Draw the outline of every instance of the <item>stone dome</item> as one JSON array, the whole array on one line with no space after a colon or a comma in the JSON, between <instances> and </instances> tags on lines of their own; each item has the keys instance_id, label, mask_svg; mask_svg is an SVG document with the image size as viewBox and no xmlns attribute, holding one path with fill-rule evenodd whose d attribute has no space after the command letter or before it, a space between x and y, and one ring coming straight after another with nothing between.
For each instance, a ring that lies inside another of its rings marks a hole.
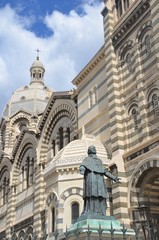
<instances>
[{"instance_id":1,"label":"stone dome","mask_svg":"<svg viewBox=\"0 0 159 240\"><path fill-rule=\"evenodd\" d=\"M97 151L97 155L103 162L103 163L107 165L109 162L109 161L106 150L102 142L95 140L95 137L91 135L84 135L82 138L82 139L71 141L67 146L62 149L57 154L53 159L46 167L44 171L44 174L46 174L51 171L52 172L54 168L63 168L71 166L79 166L80 164L87 155L87 151L89 146L93 145L95 146Z\"/></svg>"},{"instance_id":2,"label":"stone dome","mask_svg":"<svg viewBox=\"0 0 159 240\"><path fill-rule=\"evenodd\" d=\"M30 68L30 70L31 72L33 68L40 68L44 70L45 71L44 65L39 61L39 57L37 57L37 58L33 63Z\"/></svg>"},{"instance_id":3,"label":"stone dome","mask_svg":"<svg viewBox=\"0 0 159 240\"><path fill-rule=\"evenodd\" d=\"M3 112L3 116L5 117L9 117L13 115L17 112L21 110L26 111L32 114L38 114L44 112L45 109L49 99L53 91L53 90L49 88L44 85L44 75L45 69L43 65L39 60L39 56L33 63L31 66L30 71L30 75L31 79L29 85L18 88L12 95L10 99Z\"/></svg>"}]
</instances>

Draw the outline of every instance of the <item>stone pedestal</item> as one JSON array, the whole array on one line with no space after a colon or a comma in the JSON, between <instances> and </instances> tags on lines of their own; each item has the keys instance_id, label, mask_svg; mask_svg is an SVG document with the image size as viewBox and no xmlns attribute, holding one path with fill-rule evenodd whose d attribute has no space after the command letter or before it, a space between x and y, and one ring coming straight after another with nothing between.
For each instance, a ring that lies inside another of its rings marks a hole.
<instances>
[{"instance_id":1,"label":"stone pedestal","mask_svg":"<svg viewBox=\"0 0 159 240\"><path fill-rule=\"evenodd\" d=\"M114 217L110 216L86 215L88 216L82 216L78 219L76 223L72 224L68 230L67 235L67 239L73 240L78 239L85 240L83 239L93 240L100 239L104 240L104 239L108 240L115 239L117 240L122 239L132 240L135 239L135 232L131 229L126 229L124 225L125 224L121 225L119 221L117 221Z\"/></svg>"}]
</instances>

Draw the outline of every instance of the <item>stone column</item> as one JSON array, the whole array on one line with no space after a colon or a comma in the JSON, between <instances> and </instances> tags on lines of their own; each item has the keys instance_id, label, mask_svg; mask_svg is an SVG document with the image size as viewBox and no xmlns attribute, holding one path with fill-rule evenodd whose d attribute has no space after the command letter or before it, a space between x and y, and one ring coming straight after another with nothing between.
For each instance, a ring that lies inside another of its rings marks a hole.
<instances>
[{"instance_id":1,"label":"stone column","mask_svg":"<svg viewBox=\"0 0 159 240\"><path fill-rule=\"evenodd\" d=\"M3 180L2 185L2 205L6 204L5 203L5 189L6 191L5 186L5 182Z\"/></svg>"},{"instance_id":2,"label":"stone column","mask_svg":"<svg viewBox=\"0 0 159 240\"><path fill-rule=\"evenodd\" d=\"M23 189L24 191L27 187L26 176L26 172L27 170L26 161L25 164L22 170L23 172Z\"/></svg>"},{"instance_id":3,"label":"stone column","mask_svg":"<svg viewBox=\"0 0 159 240\"><path fill-rule=\"evenodd\" d=\"M6 224L6 239L11 239L11 227L12 227L14 223L15 211L15 204L16 200L15 202L16 192L16 186L14 185L15 186L11 186L10 189L8 199L7 215Z\"/></svg>"},{"instance_id":4,"label":"stone column","mask_svg":"<svg viewBox=\"0 0 159 240\"><path fill-rule=\"evenodd\" d=\"M64 148L68 143L68 139L67 128L64 128L63 132L64 138Z\"/></svg>"},{"instance_id":5,"label":"stone column","mask_svg":"<svg viewBox=\"0 0 159 240\"><path fill-rule=\"evenodd\" d=\"M150 3L151 14L152 24L152 30L153 34L152 34L154 42L155 54L156 54L157 62L157 68L159 72L159 70L159 44L158 45L159 39L158 41L159 37L159 23L158 25L159 21L159 1L157 0L151 0Z\"/></svg>"},{"instance_id":6,"label":"stone column","mask_svg":"<svg viewBox=\"0 0 159 240\"><path fill-rule=\"evenodd\" d=\"M125 11L124 6L124 0L121 0L122 8L122 13L123 15Z\"/></svg>"},{"instance_id":7,"label":"stone column","mask_svg":"<svg viewBox=\"0 0 159 240\"><path fill-rule=\"evenodd\" d=\"M55 141L55 156L59 151L59 135L58 133Z\"/></svg>"},{"instance_id":8,"label":"stone column","mask_svg":"<svg viewBox=\"0 0 159 240\"><path fill-rule=\"evenodd\" d=\"M9 180L10 179L6 180L6 194L5 199L6 203L8 203L9 191Z\"/></svg>"},{"instance_id":9,"label":"stone column","mask_svg":"<svg viewBox=\"0 0 159 240\"><path fill-rule=\"evenodd\" d=\"M33 170L34 164L34 158L30 158L29 163L30 161L29 169L30 167L29 174L30 172L29 177L29 185L30 187L33 183L33 174L34 168Z\"/></svg>"},{"instance_id":10,"label":"stone column","mask_svg":"<svg viewBox=\"0 0 159 240\"><path fill-rule=\"evenodd\" d=\"M58 206L56 210L56 220L55 227L58 232L64 231L63 230L63 220L64 212L64 208L60 206Z\"/></svg>"},{"instance_id":11,"label":"stone column","mask_svg":"<svg viewBox=\"0 0 159 240\"><path fill-rule=\"evenodd\" d=\"M2 186L0 186L0 206L4 205L3 204L2 191Z\"/></svg>"},{"instance_id":12,"label":"stone column","mask_svg":"<svg viewBox=\"0 0 159 240\"><path fill-rule=\"evenodd\" d=\"M23 173L22 169L20 169L19 178L19 185L17 190L18 192L22 192L23 188Z\"/></svg>"},{"instance_id":13,"label":"stone column","mask_svg":"<svg viewBox=\"0 0 159 240\"><path fill-rule=\"evenodd\" d=\"M6 121L6 128L5 137L4 142L5 140L5 147L4 151L7 152L9 149L10 148L11 134L10 124L9 121Z\"/></svg>"},{"instance_id":14,"label":"stone column","mask_svg":"<svg viewBox=\"0 0 159 240\"><path fill-rule=\"evenodd\" d=\"M56 154L55 144L55 140L53 140L52 143L52 156L54 157Z\"/></svg>"},{"instance_id":15,"label":"stone column","mask_svg":"<svg viewBox=\"0 0 159 240\"><path fill-rule=\"evenodd\" d=\"M118 18L117 7L115 1L115 0L113 2L113 4L112 9L115 22L117 22Z\"/></svg>"},{"instance_id":16,"label":"stone column","mask_svg":"<svg viewBox=\"0 0 159 240\"><path fill-rule=\"evenodd\" d=\"M41 239L43 233L42 232L42 225L41 212L44 210L45 206L45 183L43 175L43 165L41 162L37 167L35 175L35 187L34 204L34 223L33 227L37 234L39 239Z\"/></svg>"},{"instance_id":17,"label":"stone column","mask_svg":"<svg viewBox=\"0 0 159 240\"><path fill-rule=\"evenodd\" d=\"M112 194L113 192L113 213L117 219L119 219L122 223L123 221L126 223L130 221L129 218L127 204L127 182L124 165L123 156L123 150L125 146L125 136L123 120L123 115L125 112L123 106L123 100L120 92L121 88L121 80L118 71L118 61L117 57L112 41L112 36L114 28L114 20L113 15L112 8L110 8L110 1L107 1L105 7L102 12L104 25L105 47L106 71L107 87L106 91L109 92L108 97L108 107L109 115L111 120L110 129L112 157L112 161L117 165L118 170L118 174L121 179L121 184L114 184Z\"/></svg>"},{"instance_id":18,"label":"stone column","mask_svg":"<svg viewBox=\"0 0 159 240\"><path fill-rule=\"evenodd\" d=\"M146 98L144 94L144 90L143 79L143 67L141 59L141 44L136 44L134 48L135 58L136 66L135 64L136 74L136 83L139 102L140 114L141 121L140 126L142 129L142 131L140 135L141 141L142 139L146 140L146 138L149 139L149 131L148 124L146 104Z\"/></svg>"}]
</instances>

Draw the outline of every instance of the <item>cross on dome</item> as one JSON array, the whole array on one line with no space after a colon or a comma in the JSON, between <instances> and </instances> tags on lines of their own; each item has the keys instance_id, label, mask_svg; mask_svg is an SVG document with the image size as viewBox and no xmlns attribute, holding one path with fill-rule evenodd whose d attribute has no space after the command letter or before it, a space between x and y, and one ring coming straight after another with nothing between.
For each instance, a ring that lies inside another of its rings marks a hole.
<instances>
[{"instance_id":1,"label":"cross on dome","mask_svg":"<svg viewBox=\"0 0 159 240\"><path fill-rule=\"evenodd\" d=\"M34 50L37 52L37 60L39 60L39 52L41 52L38 48Z\"/></svg>"}]
</instances>

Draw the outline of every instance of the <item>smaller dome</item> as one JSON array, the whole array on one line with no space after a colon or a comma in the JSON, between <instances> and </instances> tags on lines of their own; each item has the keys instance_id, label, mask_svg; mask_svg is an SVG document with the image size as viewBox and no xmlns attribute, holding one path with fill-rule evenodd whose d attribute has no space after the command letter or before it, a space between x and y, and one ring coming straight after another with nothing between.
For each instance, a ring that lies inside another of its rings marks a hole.
<instances>
[{"instance_id":1,"label":"smaller dome","mask_svg":"<svg viewBox=\"0 0 159 240\"><path fill-rule=\"evenodd\" d=\"M30 84L38 84L36 83L44 85L44 77L45 69L43 65L39 60L39 59L38 55L36 59L33 63L30 68L30 74L31 80Z\"/></svg>"},{"instance_id":2,"label":"smaller dome","mask_svg":"<svg viewBox=\"0 0 159 240\"><path fill-rule=\"evenodd\" d=\"M35 61L33 63L30 68L30 72L33 68L40 68L44 70L45 71L44 65L40 62L39 57L37 57Z\"/></svg>"},{"instance_id":3,"label":"smaller dome","mask_svg":"<svg viewBox=\"0 0 159 240\"><path fill-rule=\"evenodd\" d=\"M83 138L79 140L75 140L71 142L65 147L58 152L57 154L49 164L48 162L48 164L44 170L44 174L46 174L51 171L53 171L54 168L60 168L72 166L79 166L80 164L87 155L88 147L92 145L94 145L96 148L97 152L97 156L102 160L104 164L108 164L109 161L106 150L104 146L101 141L96 141L95 138L85 137L81 137Z\"/></svg>"}]
</instances>

